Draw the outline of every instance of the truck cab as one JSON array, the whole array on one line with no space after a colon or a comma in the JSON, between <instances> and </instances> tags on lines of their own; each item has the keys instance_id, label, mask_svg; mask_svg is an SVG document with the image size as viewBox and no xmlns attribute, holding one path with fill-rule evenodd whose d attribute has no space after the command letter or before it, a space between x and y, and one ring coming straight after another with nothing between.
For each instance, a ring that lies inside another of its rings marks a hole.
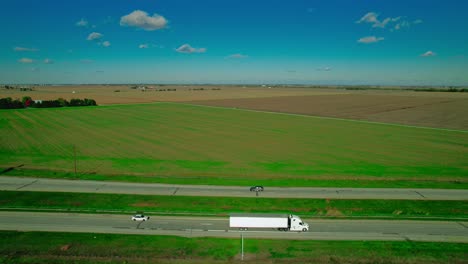
<instances>
[{"instance_id":1,"label":"truck cab","mask_svg":"<svg viewBox=\"0 0 468 264\"><path fill-rule=\"evenodd\" d=\"M298 216L294 215L290 215L290 231L302 231L304 232L309 230L309 226L307 223L303 222L301 218Z\"/></svg>"}]
</instances>

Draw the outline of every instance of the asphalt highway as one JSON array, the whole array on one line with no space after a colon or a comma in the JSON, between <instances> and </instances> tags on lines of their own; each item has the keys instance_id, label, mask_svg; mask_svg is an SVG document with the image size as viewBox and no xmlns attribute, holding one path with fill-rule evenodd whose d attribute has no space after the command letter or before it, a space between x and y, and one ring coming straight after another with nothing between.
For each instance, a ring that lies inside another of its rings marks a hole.
<instances>
[{"instance_id":1,"label":"asphalt highway","mask_svg":"<svg viewBox=\"0 0 468 264\"><path fill-rule=\"evenodd\" d=\"M171 235L189 237L224 237L239 238L241 233L247 238L288 239L301 240L356 240L425 241L453 242L468 243L468 222L426 221L360 220L318 220L302 219L310 225L310 232L284 232L271 229L241 231L229 228L228 217L220 218L157 216L152 217L146 222L137 222L131 221L131 215L72 214L63 213L12 212L0 211L0 230L35 231L66 232L113 233L122 234L161 235Z\"/></svg>"},{"instance_id":2,"label":"asphalt highway","mask_svg":"<svg viewBox=\"0 0 468 264\"><path fill-rule=\"evenodd\" d=\"M99 181L70 180L54 179L13 177L0 176L0 190L29 191L62 192L105 193L160 195L198 196L239 197L255 197L257 193L248 191L250 186L218 186L196 185L152 184ZM259 197L282 198L317 198L340 199L392 199L425 200L468 200L468 190L426 189L375 188L305 188L289 188L271 187L265 186L265 191L259 193Z\"/></svg>"}]
</instances>

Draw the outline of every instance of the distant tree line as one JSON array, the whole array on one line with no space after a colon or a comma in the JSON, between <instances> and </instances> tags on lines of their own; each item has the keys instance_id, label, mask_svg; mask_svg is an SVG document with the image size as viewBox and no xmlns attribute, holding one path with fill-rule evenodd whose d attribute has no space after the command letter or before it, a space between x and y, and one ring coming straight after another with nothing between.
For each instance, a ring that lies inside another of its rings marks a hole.
<instances>
[{"instance_id":1,"label":"distant tree line","mask_svg":"<svg viewBox=\"0 0 468 264\"><path fill-rule=\"evenodd\" d=\"M0 109L9 109L24 108L24 104L20 101L18 99L12 100L12 98L8 97L6 98L1 98L0 101Z\"/></svg>"},{"instance_id":2,"label":"distant tree line","mask_svg":"<svg viewBox=\"0 0 468 264\"><path fill-rule=\"evenodd\" d=\"M417 91L434 92L468 92L468 88L457 88L451 87L447 89L439 88L425 88L413 89L413 91Z\"/></svg>"},{"instance_id":3,"label":"distant tree line","mask_svg":"<svg viewBox=\"0 0 468 264\"><path fill-rule=\"evenodd\" d=\"M177 89L173 88L175 89L171 89L170 88L166 89L155 89L155 91L177 91Z\"/></svg>"},{"instance_id":4,"label":"distant tree line","mask_svg":"<svg viewBox=\"0 0 468 264\"><path fill-rule=\"evenodd\" d=\"M157 92L157 91L161 92L166 91L177 91L177 89L173 88L162 89L158 89L153 87L141 86L131 86L130 89L139 89L143 92L148 91L153 91ZM116 90L113 92L120 92L120 90ZM165 85L156 85L162 87Z\"/></svg>"},{"instance_id":5,"label":"distant tree line","mask_svg":"<svg viewBox=\"0 0 468 264\"><path fill-rule=\"evenodd\" d=\"M12 90L19 89L21 91L33 91L34 89L35 88L27 87L21 87L15 86L5 85L2 87L8 90Z\"/></svg>"},{"instance_id":6,"label":"distant tree line","mask_svg":"<svg viewBox=\"0 0 468 264\"><path fill-rule=\"evenodd\" d=\"M55 100L40 100L34 101L30 96L24 96L21 101L18 99L14 99L14 100L10 97L4 98L0 98L0 109L15 109L32 107L35 108L49 108L64 107L87 106L97 106L96 101L92 99L72 99L68 101L62 98Z\"/></svg>"}]
</instances>

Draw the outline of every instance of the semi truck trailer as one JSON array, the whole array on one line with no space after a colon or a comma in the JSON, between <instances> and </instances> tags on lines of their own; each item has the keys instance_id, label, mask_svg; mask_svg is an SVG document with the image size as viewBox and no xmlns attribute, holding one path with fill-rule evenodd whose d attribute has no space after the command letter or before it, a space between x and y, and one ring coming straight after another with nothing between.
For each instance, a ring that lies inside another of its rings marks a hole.
<instances>
[{"instance_id":1,"label":"semi truck trailer","mask_svg":"<svg viewBox=\"0 0 468 264\"><path fill-rule=\"evenodd\" d=\"M280 231L302 231L304 232L309 230L309 225L301 220L301 218L295 215L281 214L241 214L235 213L230 215L229 223L231 228L237 228L240 230L247 230L250 228L269 228L276 229Z\"/></svg>"}]
</instances>

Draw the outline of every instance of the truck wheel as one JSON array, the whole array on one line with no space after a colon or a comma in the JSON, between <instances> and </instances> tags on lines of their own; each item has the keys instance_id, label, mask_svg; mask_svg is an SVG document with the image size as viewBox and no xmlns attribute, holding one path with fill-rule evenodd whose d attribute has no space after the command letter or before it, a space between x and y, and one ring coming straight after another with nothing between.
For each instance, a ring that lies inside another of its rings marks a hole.
<instances>
[{"instance_id":1,"label":"truck wheel","mask_svg":"<svg viewBox=\"0 0 468 264\"><path fill-rule=\"evenodd\" d=\"M302 231L305 232L308 230L305 228L303 228Z\"/></svg>"}]
</instances>

